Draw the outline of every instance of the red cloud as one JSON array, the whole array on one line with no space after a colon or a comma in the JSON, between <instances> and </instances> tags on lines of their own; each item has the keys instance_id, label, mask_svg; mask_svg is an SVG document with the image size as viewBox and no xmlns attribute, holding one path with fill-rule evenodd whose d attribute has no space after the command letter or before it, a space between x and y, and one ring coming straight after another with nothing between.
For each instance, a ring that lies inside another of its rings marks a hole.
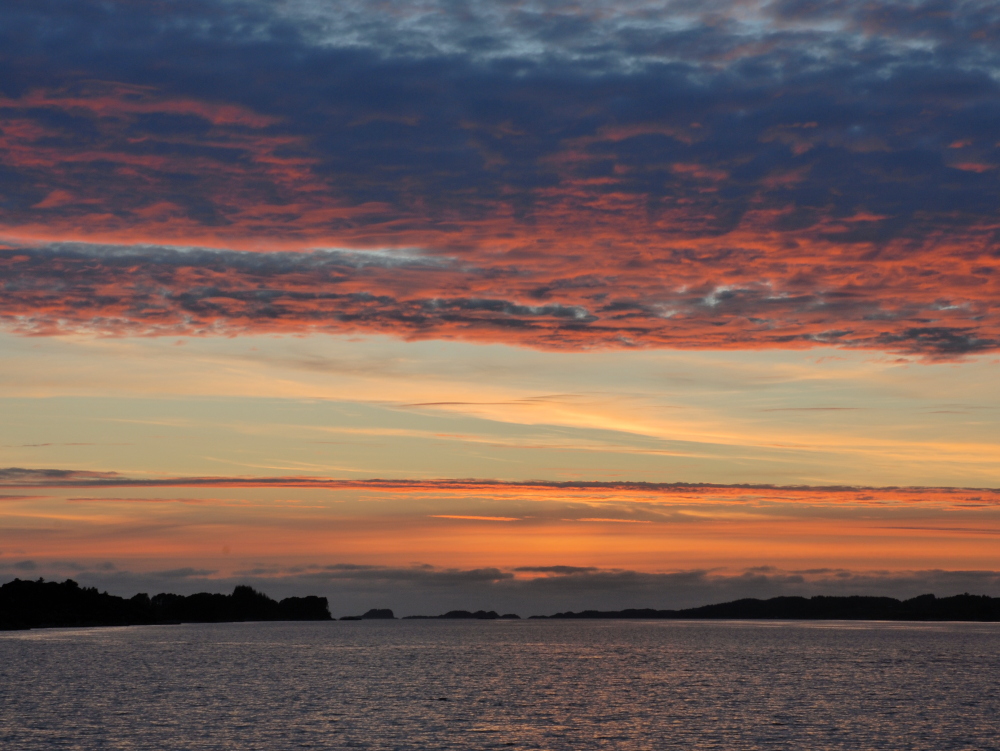
<instances>
[{"instance_id":1,"label":"red cloud","mask_svg":"<svg viewBox=\"0 0 1000 751\"><path fill-rule=\"evenodd\" d=\"M872 259L827 242L824 253L814 245L798 245L796 258L762 246L728 249L702 240L656 254L645 247L617 247L614 253L599 252L595 241L563 244L560 254L533 256L515 247L491 260L479 254L447 259L400 253L321 252L302 254L87 247L0 250L4 286L0 286L0 319L11 329L33 335L75 331L140 335L336 332L380 332L408 338L457 338L557 349L604 347L752 348L836 345L901 351L947 358L996 348L1000 342L1000 325L992 301L997 295L996 264L969 245L942 253L896 254L891 246Z\"/></svg>"}]
</instances>

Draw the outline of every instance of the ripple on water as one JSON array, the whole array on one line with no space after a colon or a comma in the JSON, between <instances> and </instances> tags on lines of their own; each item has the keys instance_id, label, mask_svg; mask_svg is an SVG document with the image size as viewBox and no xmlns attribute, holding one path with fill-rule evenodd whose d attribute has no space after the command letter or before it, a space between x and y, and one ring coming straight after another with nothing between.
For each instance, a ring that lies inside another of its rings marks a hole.
<instances>
[{"instance_id":1,"label":"ripple on water","mask_svg":"<svg viewBox=\"0 0 1000 751\"><path fill-rule=\"evenodd\" d=\"M366 622L221 624L37 631L0 634L0 748L16 751L40 749L452 749L811 749L928 749L1000 749L1000 624L971 624L534 621L508 622Z\"/></svg>"}]
</instances>

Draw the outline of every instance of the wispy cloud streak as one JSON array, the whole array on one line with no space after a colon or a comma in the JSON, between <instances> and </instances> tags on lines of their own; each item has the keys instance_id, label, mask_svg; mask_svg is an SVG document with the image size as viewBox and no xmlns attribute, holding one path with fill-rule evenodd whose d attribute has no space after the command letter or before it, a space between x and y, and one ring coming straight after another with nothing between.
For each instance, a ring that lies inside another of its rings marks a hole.
<instances>
[{"instance_id":1,"label":"wispy cloud streak","mask_svg":"<svg viewBox=\"0 0 1000 751\"><path fill-rule=\"evenodd\" d=\"M680 503L753 503L848 504L866 506L885 506L919 504L966 508L985 508L1000 505L1000 488L818 486L796 485L573 481L512 481L469 479L345 479L322 477L188 477L138 478L116 473L50 469L0 468L0 488L157 488L161 487L282 488L373 491L393 495L459 495L482 494L501 498L574 499L596 501L615 499L669 501ZM439 518L516 521L516 518L488 516L450 515ZM159 499L121 499L112 500L146 502ZM621 521L585 518L581 521Z\"/></svg>"}]
</instances>

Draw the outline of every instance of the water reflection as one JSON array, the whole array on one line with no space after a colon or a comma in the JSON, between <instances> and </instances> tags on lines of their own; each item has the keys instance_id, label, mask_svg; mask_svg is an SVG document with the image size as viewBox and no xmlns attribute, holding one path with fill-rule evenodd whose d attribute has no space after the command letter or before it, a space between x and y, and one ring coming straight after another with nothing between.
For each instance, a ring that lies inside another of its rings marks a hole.
<instances>
[{"instance_id":1,"label":"water reflection","mask_svg":"<svg viewBox=\"0 0 1000 751\"><path fill-rule=\"evenodd\" d=\"M0 747L7 749L502 749L994 749L1000 727L1000 624L667 622L366 622L225 624L40 631L0 634Z\"/></svg>"}]
</instances>

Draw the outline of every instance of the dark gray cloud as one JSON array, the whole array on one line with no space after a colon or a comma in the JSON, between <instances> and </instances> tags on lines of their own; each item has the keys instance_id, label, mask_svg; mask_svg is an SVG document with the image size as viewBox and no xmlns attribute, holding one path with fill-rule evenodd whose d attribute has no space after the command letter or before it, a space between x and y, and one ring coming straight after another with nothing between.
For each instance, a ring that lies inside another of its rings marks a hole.
<instances>
[{"instance_id":1,"label":"dark gray cloud","mask_svg":"<svg viewBox=\"0 0 1000 751\"><path fill-rule=\"evenodd\" d=\"M115 472L101 472L82 470L73 470L38 468L27 468L9 467L0 469L0 483L9 484L32 484L41 485L48 482L56 484L71 481L99 481L117 477Z\"/></svg>"},{"instance_id":2,"label":"dark gray cloud","mask_svg":"<svg viewBox=\"0 0 1000 751\"><path fill-rule=\"evenodd\" d=\"M217 573L217 570L203 569L198 569L190 567L182 567L178 568L152 572L148 575L153 578L164 579L190 579L195 578L199 579L210 576Z\"/></svg>"},{"instance_id":3,"label":"dark gray cloud","mask_svg":"<svg viewBox=\"0 0 1000 751\"><path fill-rule=\"evenodd\" d=\"M772 206L792 204L785 224L814 224L819 214L846 217L860 209L894 216L864 230L885 236L918 231L916 213L987 212L997 204L991 177L948 169L949 145L966 138L979 161L988 161L997 114L995 11L989 3L950 3L886 4L876 15L866 3L845 3L810 12L791 3L769 6L753 23L713 22L679 5L659 8L600 3L565 10L469 2L459 14L442 2L415 24L407 2L391 14L346 2L351 12L308 12L308 4L286 4L284 14L263 3L25 2L5 3L2 28L5 111L52 131L45 144L66 152L105 148L107 162L79 159L63 173L50 164L42 177L12 156L5 177L22 192L5 196L9 220L30 212L59 186L115 197L113 209L125 215L164 198L179 204L190 219L211 226L228 224L232 209L207 165L232 166L253 158L252 143L217 133L220 122L250 132L302 137L279 153L307 158L318 188L356 205L382 201L396 219L419 222L482 218L487 201L512 201L524 213L540 202L536 190L558 187L569 177L550 161L574 139L583 139L575 178L620 177L606 190L641 195L653 203L683 196L715 211L706 228L724 229L761 199L764 178L806 167L812 176L796 187L772 188ZM112 153L120 147L139 171L155 156L201 164L201 170L148 169L158 188L138 194L114 176ZM276 206L301 193L262 173L247 193ZM268 119L262 123L179 104L188 101L227 102ZM148 103L126 117L112 103L141 101L151 88L169 98L160 112ZM714 170L730 173L718 196L690 189ZM602 128L626 129L644 127L629 137L601 138ZM34 101L30 94L45 89L70 97ZM777 22L814 20L814 25L796 30ZM118 82L133 89L95 88L95 81ZM701 164L702 170L676 171L677 163ZM87 214L86 204L70 202L70 213ZM96 116L86 108L87 100L104 102Z\"/></svg>"}]
</instances>

